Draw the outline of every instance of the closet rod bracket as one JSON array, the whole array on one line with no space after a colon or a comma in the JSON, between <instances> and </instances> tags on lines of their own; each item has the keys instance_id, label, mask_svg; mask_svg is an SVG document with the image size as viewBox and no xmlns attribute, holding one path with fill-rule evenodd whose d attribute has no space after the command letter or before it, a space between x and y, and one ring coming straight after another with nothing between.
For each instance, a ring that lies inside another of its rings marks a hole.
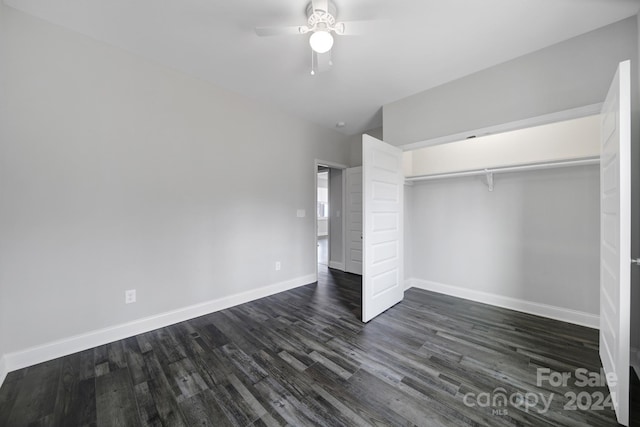
<instances>
[{"instance_id":1,"label":"closet rod bracket","mask_svg":"<svg viewBox=\"0 0 640 427\"><path fill-rule=\"evenodd\" d=\"M486 183L490 192L493 191L494 187L494 177L493 172L492 172L487 169L485 169L485 171Z\"/></svg>"}]
</instances>

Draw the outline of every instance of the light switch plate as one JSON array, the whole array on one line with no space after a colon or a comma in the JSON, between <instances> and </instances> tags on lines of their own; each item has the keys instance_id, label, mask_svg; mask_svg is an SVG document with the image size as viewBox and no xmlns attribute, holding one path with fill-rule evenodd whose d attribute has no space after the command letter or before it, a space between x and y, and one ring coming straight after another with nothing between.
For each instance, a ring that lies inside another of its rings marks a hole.
<instances>
[{"instance_id":1,"label":"light switch plate","mask_svg":"<svg viewBox=\"0 0 640 427\"><path fill-rule=\"evenodd\" d=\"M306 212L305 209L298 209L297 212L297 216L298 218L302 218L306 216Z\"/></svg>"}]
</instances>

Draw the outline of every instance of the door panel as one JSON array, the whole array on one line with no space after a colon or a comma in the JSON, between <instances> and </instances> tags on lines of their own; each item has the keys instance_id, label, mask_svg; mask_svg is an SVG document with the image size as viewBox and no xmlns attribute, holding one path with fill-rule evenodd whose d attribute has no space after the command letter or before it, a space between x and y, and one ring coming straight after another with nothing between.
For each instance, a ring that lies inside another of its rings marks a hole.
<instances>
[{"instance_id":1,"label":"door panel","mask_svg":"<svg viewBox=\"0 0 640 427\"><path fill-rule=\"evenodd\" d=\"M365 323L402 300L404 295L403 258L403 208L404 176L402 170L402 151L396 147L392 146L367 135L363 135L363 224L364 236L363 253L364 257L363 270L363 299L362 316Z\"/></svg>"},{"instance_id":2,"label":"door panel","mask_svg":"<svg viewBox=\"0 0 640 427\"><path fill-rule=\"evenodd\" d=\"M629 371L630 337L630 198L630 62L626 61L620 64L602 109L601 160L600 166L601 186L601 252L600 285L600 355L619 424L629 425Z\"/></svg>"},{"instance_id":3,"label":"door panel","mask_svg":"<svg viewBox=\"0 0 640 427\"><path fill-rule=\"evenodd\" d=\"M346 169L347 204L346 209L347 235L347 243L345 270L348 272L361 275L362 273L362 262L363 258L362 251L363 230L362 211L362 166Z\"/></svg>"}]
</instances>

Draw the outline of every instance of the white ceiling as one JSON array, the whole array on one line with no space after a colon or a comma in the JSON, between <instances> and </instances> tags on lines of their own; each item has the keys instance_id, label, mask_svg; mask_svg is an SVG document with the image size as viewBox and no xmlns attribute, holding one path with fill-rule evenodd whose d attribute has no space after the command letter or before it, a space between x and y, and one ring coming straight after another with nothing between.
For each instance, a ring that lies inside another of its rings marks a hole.
<instances>
[{"instance_id":1,"label":"white ceiling","mask_svg":"<svg viewBox=\"0 0 640 427\"><path fill-rule=\"evenodd\" d=\"M255 26L300 25L305 23L305 0L6 0L7 5L190 74L330 128L340 121L347 122L341 133L353 134L382 125L381 106L388 103L636 14L640 6L639 0L336 0L338 20L374 20L376 30L360 36L337 36L333 51L334 66L329 72L310 76L310 50L307 35L259 38L254 31Z\"/></svg>"}]
</instances>

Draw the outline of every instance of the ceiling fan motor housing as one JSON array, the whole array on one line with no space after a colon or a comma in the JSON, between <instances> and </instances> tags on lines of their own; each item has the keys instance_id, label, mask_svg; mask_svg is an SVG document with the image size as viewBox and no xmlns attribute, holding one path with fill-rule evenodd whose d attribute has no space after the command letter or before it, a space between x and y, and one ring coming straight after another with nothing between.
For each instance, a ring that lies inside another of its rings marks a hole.
<instances>
[{"instance_id":1,"label":"ceiling fan motor housing","mask_svg":"<svg viewBox=\"0 0 640 427\"><path fill-rule=\"evenodd\" d=\"M336 22L337 9L335 5L332 1L329 0L327 10L314 9L313 2L310 2L307 7L306 12L308 20L308 26L313 31L321 30L328 31L334 30Z\"/></svg>"}]
</instances>

